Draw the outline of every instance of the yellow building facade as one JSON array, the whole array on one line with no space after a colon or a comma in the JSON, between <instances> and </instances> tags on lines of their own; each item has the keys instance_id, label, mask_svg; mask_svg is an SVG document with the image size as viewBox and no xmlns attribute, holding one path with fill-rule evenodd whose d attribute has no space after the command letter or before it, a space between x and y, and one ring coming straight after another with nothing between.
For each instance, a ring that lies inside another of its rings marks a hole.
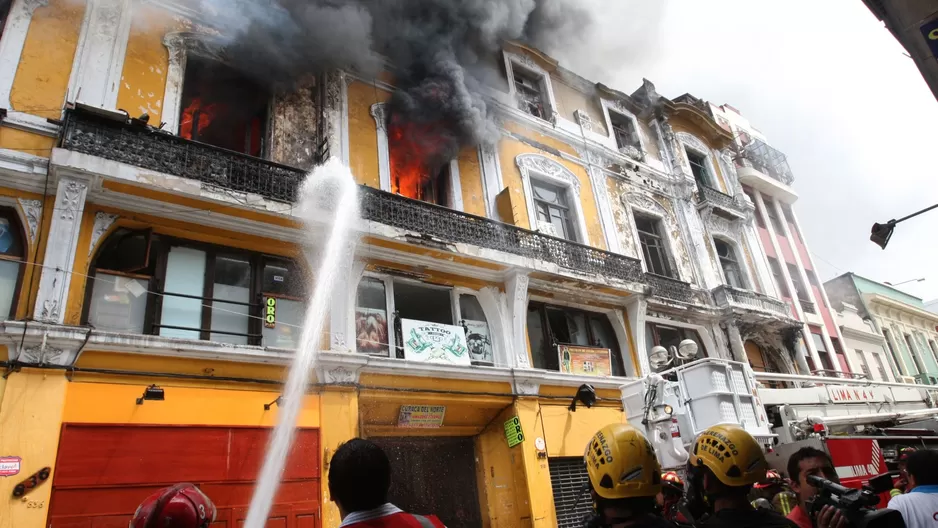
<instances>
[{"instance_id":1,"label":"yellow building facade","mask_svg":"<svg viewBox=\"0 0 938 528\"><path fill-rule=\"evenodd\" d=\"M305 223L296 206L302 180L329 155L345 162L359 185L361 207L347 261L334 282L330 310L316 319L326 328L299 423L298 440L271 515L292 526L336 527L341 519L326 486L330 457L342 442L357 436L373 439L388 450L397 475L392 496L402 506L434 508L448 526L551 527L577 521L590 501L575 503L585 472L580 461L589 436L604 425L626 421L618 389L625 379L648 374L649 326L676 314L698 314L704 320L687 324L709 356L729 355L717 312L700 300L716 280L698 271L680 235L671 242L674 274L658 273L643 252L632 209L645 197L662 204L672 171L669 146L647 107L648 89L630 96L587 82L535 49L508 43L498 62L502 77L492 104L498 136L463 149L410 196L395 163L399 140L389 131L388 104L396 89L393 70L371 79L344 71L317 72L287 88L269 86L238 71L199 14L146 2L114 0L13 0L0 43L0 209L3 285L10 311L2 326L4 375L0 381L0 455L12 473L0 480L0 527L86 526L127 522L138 502L157 488L183 480L199 484L219 506L221 521L233 523L244 517L269 430L277 421L281 387L305 318L305 300L317 283L318 243L329 215ZM465 344L456 365L420 360L411 338L430 327ZM725 134L689 119L686 130L723 145ZM569 409L579 388L588 383L595 391L595 401ZM49 477L14 497L15 487L45 467ZM239 112L219 98L227 85L238 87ZM519 424L524 439L510 447L506 424ZM733 179L727 176L721 191L732 193ZM762 273L747 255L750 276Z\"/></svg>"}]
</instances>

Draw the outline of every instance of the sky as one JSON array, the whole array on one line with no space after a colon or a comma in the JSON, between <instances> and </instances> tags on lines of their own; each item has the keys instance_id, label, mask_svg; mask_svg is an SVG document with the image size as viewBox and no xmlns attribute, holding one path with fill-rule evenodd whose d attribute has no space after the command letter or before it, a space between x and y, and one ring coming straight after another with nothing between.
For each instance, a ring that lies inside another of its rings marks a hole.
<instances>
[{"instance_id":1,"label":"sky","mask_svg":"<svg viewBox=\"0 0 938 528\"><path fill-rule=\"evenodd\" d=\"M687 92L718 105L728 102L765 134L769 144L786 154L796 179L793 186L799 197L794 207L822 282L849 271L873 280L897 283L911 279L927 279L899 286L908 293L929 300L938 298L938 209L898 225L886 251L869 241L870 227L938 203L938 171L933 163L938 125L938 103L905 50L859 0L584 0L594 13L593 26L582 33L583 42L554 52L564 66L594 81L631 93L647 77L665 97L673 98Z\"/></svg>"}]
</instances>

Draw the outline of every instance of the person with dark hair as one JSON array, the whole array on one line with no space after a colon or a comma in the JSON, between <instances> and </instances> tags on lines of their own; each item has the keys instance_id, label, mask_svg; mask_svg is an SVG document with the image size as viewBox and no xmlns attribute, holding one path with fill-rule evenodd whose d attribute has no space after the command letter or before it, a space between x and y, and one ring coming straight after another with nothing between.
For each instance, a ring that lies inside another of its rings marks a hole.
<instances>
[{"instance_id":1,"label":"person with dark hair","mask_svg":"<svg viewBox=\"0 0 938 528\"><path fill-rule=\"evenodd\" d=\"M814 475L839 483L839 480L830 457L826 452L812 447L803 447L791 455L788 461L787 469L791 484L791 488L797 496L798 505L786 516L801 528L815 528L814 524L808 514L807 501L811 499L816 495L818 490L806 481L806 477ZM840 528L847 527L847 519L840 510L830 506L824 506L816 520L816 528Z\"/></svg>"},{"instance_id":2,"label":"person with dark hair","mask_svg":"<svg viewBox=\"0 0 938 528\"><path fill-rule=\"evenodd\" d=\"M774 510L753 507L748 498L753 484L765 480L768 465L762 448L750 434L739 426L722 424L708 428L698 436L693 444L687 465L687 507L694 519L694 526L712 528L796 528L795 524Z\"/></svg>"},{"instance_id":3,"label":"person with dark hair","mask_svg":"<svg viewBox=\"0 0 938 528\"><path fill-rule=\"evenodd\" d=\"M584 457L595 515L585 523L587 527L671 528L675 527L658 514L656 497L661 490L661 468L651 444L640 430L628 424L611 424L599 430L588 443Z\"/></svg>"},{"instance_id":4,"label":"person with dark hair","mask_svg":"<svg viewBox=\"0 0 938 528\"><path fill-rule=\"evenodd\" d=\"M933 527L938 525L938 451L923 449L911 453L907 459L906 469L908 484L908 491L904 494L891 498L888 504L888 508L898 510L901 514L908 528L916 528Z\"/></svg>"},{"instance_id":5,"label":"person with dark hair","mask_svg":"<svg viewBox=\"0 0 938 528\"><path fill-rule=\"evenodd\" d=\"M442 522L434 515L423 516L406 513L387 501L391 482L391 467L389 459L382 449L372 442L359 438L354 438L342 444L331 458L328 475L328 485L331 498L338 506L342 520L340 528L445 528Z\"/></svg>"}]
</instances>

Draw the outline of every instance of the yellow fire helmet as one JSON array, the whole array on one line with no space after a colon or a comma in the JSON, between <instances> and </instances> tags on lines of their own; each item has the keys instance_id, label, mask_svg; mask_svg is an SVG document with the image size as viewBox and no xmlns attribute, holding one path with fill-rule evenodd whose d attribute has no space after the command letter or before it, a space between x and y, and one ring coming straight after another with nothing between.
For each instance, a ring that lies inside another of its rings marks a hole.
<instances>
[{"instance_id":1,"label":"yellow fire helmet","mask_svg":"<svg viewBox=\"0 0 938 528\"><path fill-rule=\"evenodd\" d=\"M643 497L653 497L658 494L661 488L661 469L653 448L642 432L628 424L610 424L599 430L588 443L585 455L585 461L591 486L600 497L607 499L617 499Z\"/></svg>"},{"instance_id":2,"label":"yellow fire helmet","mask_svg":"<svg viewBox=\"0 0 938 528\"><path fill-rule=\"evenodd\" d=\"M689 464L696 467L706 466L724 485L736 487L752 485L765 479L768 465L761 447L750 434L739 426L722 424L708 428L696 438L689 459Z\"/></svg>"}]
</instances>

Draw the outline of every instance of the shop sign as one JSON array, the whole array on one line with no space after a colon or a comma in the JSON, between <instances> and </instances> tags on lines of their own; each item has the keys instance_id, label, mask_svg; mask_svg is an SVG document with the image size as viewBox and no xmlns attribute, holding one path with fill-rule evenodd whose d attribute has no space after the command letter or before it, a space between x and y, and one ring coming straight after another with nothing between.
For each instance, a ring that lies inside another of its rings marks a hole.
<instances>
[{"instance_id":1,"label":"shop sign","mask_svg":"<svg viewBox=\"0 0 938 528\"><path fill-rule=\"evenodd\" d=\"M885 402L885 389L882 387L861 387L829 385L826 388L831 403L852 403L875 402Z\"/></svg>"},{"instance_id":2,"label":"shop sign","mask_svg":"<svg viewBox=\"0 0 938 528\"><path fill-rule=\"evenodd\" d=\"M465 328L467 344L471 361L475 364L494 364L492 345L489 334L488 325L485 321L464 320L463 324Z\"/></svg>"},{"instance_id":3,"label":"shop sign","mask_svg":"<svg viewBox=\"0 0 938 528\"><path fill-rule=\"evenodd\" d=\"M934 19L920 26L920 30L933 55L938 57L938 19Z\"/></svg>"},{"instance_id":4,"label":"shop sign","mask_svg":"<svg viewBox=\"0 0 938 528\"><path fill-rule=\"evenodd\" d=\"M520 419L516 416L508 420L504 424L505 434L510 448L522 443L524 440Z\"/></svg>"},{"instance_id":5,"label":"shop sign","mask_svg":"<svg viewBox=\"0 0 938 528\"><path fill-rule=\"evenodd\" d=\"M356 310L356 343L357 351L361 353L388 356L389 352L388 324L385 310L359 307Z\"/></svg>"},{"instance_id":6,"label":"shop sign","mask_svg":"<svg viewBox=\"0 0 938 528\"><path fill-rule=\"evenodd\" d=\"M402 319L402 328L405 359L423 362L470 366L471 362L468 350L465 331L461 326L447 325L436 323L406 319Z\"/></svg>"},{"instance_id":7,"label":"shop sign","mask_svg":"<svg viewBox=\"0 0 938 528\"><path fill-rule=\"evenodd\" d=\"M9 456L0 457L0 477L4 477L13 476L19 473L21 468L21 457Z\"/></svg>"},{"instance_id":8,"label":"shop sign","mask_svg":"<svg viewBox=\"0 0 938 528\"><path fill-rule=\"evenodd\" d=\"M398 427L411 428L438 428L442 426L445 410L445 406L401 405L398 422Z\"/></svg>"},{"instance_id":9,"label":"shop sign","mask_svg":"<svg viewBox=\"0 0 938 528\"><path fill-rule=\"evenodd\" d=\"M266 328L271 328L271 329L276 327L276 311L277 299L273 297L267 297L265 304L265 316L264 323Z\"/></svg>"},{"instance_id":10,"label":"shop sign","mask_svg":"<svg viewBox=\"0 0 938 528\"><path fill-rule=\"evenodd\" d=\"M559 345L558 350L560 365L560 371L566 373L600 377L612 376L611 353L610 349L578 346Z\"/></svg>"}]
</instances>

